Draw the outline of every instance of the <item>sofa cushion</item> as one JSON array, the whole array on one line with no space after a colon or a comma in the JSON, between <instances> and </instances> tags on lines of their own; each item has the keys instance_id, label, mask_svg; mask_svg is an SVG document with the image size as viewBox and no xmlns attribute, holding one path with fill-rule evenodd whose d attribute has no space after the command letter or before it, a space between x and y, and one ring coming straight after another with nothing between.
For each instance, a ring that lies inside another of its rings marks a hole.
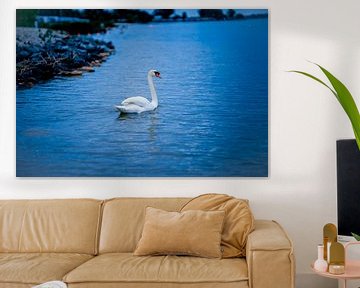
<instances>
[{"instance_id":1,"label":"sofa cushion","mask_svg":"<svg viewBox=\"0 0 360 288\"><path fill-rule=\"evenodd\" d=\"M31 253L46 252L96 254L97 249L97 241L101 210L102 201L89 199L65 199L63 200L0 200L0 252L24 252Z\"/></svg>"},{"instance_id":2,"label":"sofa cushion","mask_svg":"<svg viewBox=\"0 0 360 288\"><path fill-rule=\"evenodd\" d=\"M182 212L170 212L150 207L147 206L144 226L141 238L133 254L138 256L151 255L189 255L212 258L221 258L221 248L220 250L221 235L225 213L224 211L209 211L193 210Z\"/></svg>"},{"instance_id":3,"label":"sofa cushion","mask_svg":"<svg viewBox=\"0 0 360 288\"><path fill-rule=\"evenodd\" d=\"M148 206L169 211L179 211L184 204L189 201L189 198L117 198L105 201L104 205L101 228L99 252L102 253L133 252L141 236L144 221L145 209Z\"/></svg>"},{"instance_id":4,"label":"sofa cushion","mask_svg":"<svg viewBox=\"0 0 360 288\"><path fill-rule=\"evenodd\" d=\"M78 267L64 277L64 281L71 284L76 283L97 283L101 282L116 283L161 283L227 283L247 281L248 277L247 265L245 260L240 258L228 259L212 259L184 256L134 256L130 253L112 253L98 256Z\"/></svg>"},{"instance_id":5,"label":"sofa cushion","mask_svg":"<svg viewBox=\"0 0 360 288\"><path fill-rule=\"evenodd\" d=\"M226 212L221 242L223 253L222 258L240 257L246 257L246 243L248 234L254 230L254 218L248 204L248 200L237 199L231 196L223 194L204 194L192 199L182 207L181 211L196 210L205 210L214 211L222 210Z\"/></svg>"},{"instance_id":6,"label":"sofa cushion","mask_svg":"<svg viewBox=\"0 0 360 288\"><path fill-rule=\"evenodd\" d=\"M25 284L38 284L53 280L61 280L63 276L72 270L93 257L93 256L85 254L59 253L0 253L0 286L5 283L12 284L10 283Z\"/></svg>"}]
</instances>

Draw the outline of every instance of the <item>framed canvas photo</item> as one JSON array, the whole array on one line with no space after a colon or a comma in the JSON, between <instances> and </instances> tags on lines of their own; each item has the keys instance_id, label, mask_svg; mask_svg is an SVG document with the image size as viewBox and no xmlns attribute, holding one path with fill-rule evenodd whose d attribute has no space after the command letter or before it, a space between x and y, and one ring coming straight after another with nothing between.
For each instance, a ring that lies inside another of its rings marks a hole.
<instances>
[{"instance_id":1,"label":"framed canvas photo","mask_svg":"<svg viewBox=\"0 0 360 288\"><path fill-rule=\"evenodd\" d=\"M34 9L18 9L16 35L16 172L18 177L268 177L268 11L263 9Z\"/></svg>"}]
</instances>

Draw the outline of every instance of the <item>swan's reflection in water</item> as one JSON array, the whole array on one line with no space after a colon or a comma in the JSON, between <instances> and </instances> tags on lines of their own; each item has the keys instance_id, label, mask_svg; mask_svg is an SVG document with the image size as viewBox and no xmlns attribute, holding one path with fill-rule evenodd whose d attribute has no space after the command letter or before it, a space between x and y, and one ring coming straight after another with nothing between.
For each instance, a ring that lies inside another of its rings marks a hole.
<instances>
[{"instance_id":1,"label":"swan's reflection in water","mask_svg":"<svg viewBox=\"0 0 360 288\"><path fill-rule=\"evenodd\" d=\"M120 124L130 125L132 125L128 122L133 120L135 125L139 124L144 127L143 123L146 123L144 128L145 128L143 132L147 131L149 144L155 143L157 139L156 140L157 134L157 125L159 124L158 111L159 110L155 110L153 111L144 113L136 114L119 113L118 117L116 118L121 122L125 122Z\"/></svg>"}]
</instances>

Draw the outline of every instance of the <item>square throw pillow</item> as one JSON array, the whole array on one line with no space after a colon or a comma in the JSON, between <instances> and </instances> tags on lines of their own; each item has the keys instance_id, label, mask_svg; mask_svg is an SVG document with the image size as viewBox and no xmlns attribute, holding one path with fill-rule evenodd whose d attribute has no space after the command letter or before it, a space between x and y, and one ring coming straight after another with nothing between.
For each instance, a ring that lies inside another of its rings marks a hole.
<instances>
[{"instance_id":1,"label":"square throw pillow","mask_svg":"<svg viewBox=\"0 0 360 288\"><path fill-rule=\"evenodd\" d=\"M221 258L221 236L225 213L224 211L211 211L191 210L183 212L170 212L150 207L146 208L145 220L141 237L134 252L135 256L156 255L187 255L211 258Z\"/></svg>"},{"instance_id":2,"label":"square throw pillow","mask_svg":"<svg viewBox=\"0 0 360 288\"><path fill-rule=\"evenodd\" d=\"M222 254L222 258L242 257L246 257L246 244L248 235L254 230L254 218L249 206L248 201L246 200L237 199L231 196L223 194L205 194L194 198L184 205L181 210L182 212L190 210L218 211L220 210L226 213L222 235L221 247L223 252Z\"/></svg>"}]
</instances>

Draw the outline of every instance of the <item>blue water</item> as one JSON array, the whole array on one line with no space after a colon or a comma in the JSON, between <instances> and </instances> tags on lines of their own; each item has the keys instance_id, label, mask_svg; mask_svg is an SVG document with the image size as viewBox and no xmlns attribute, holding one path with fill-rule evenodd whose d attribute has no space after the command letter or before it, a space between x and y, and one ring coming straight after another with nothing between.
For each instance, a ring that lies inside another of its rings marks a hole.
<instances>
[{"instance_id":1,"label":"blue water","mask_svg":"<svg viewBox=\"0 0 360 288\"><path fill-rule=\"evenodd\" d=\"M115 28L100 38L113 41L117 51L94 73L88 73L80 77L55 79L27 90L17 90L17 176L226 176L263 177L268 175L268 28L267 19L255 19L243 21L172 23L141 25L129 25L124 34ZM159 69L163 78L154 80L160 105L156 111L135 115L120 116L113 107L127 97L140 95L150 98L146 75L149 69Z\"/></svg>"}]
</instances>

